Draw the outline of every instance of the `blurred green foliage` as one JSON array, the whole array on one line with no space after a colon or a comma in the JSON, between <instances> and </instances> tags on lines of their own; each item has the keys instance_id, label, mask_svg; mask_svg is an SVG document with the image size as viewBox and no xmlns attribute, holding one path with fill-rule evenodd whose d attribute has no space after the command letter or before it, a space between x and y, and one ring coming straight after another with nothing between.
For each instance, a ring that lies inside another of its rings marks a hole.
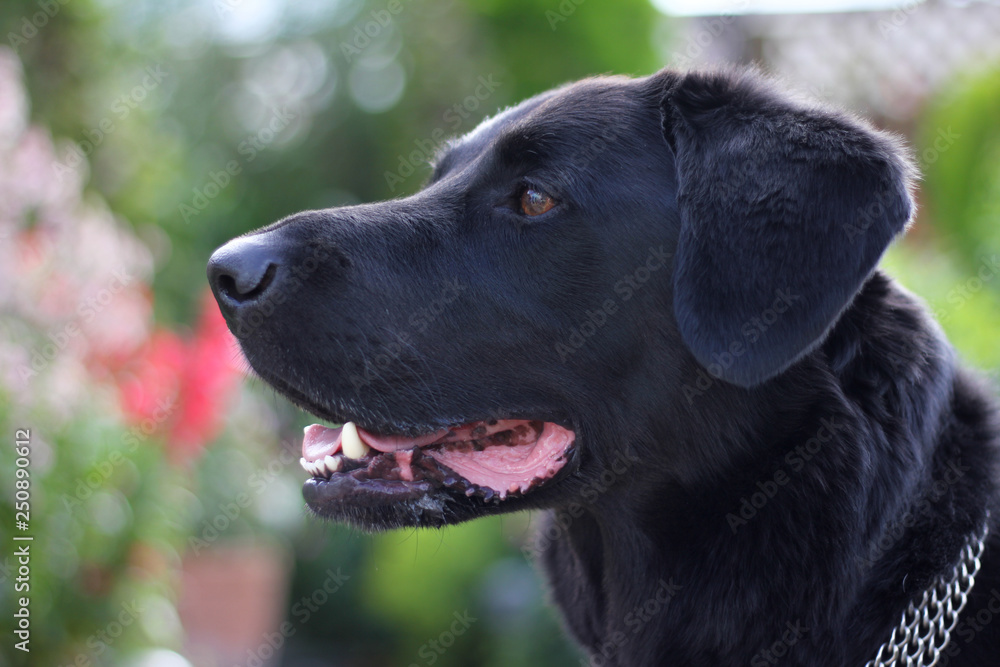
<instances>
[{"instance_id":1,"label":"blurred green foliage","mask_svg":"<svg viewBox=\"0 0 1000 667\"><path fill-rule=\"evenodd\" d=\"M921 211L916 228L888 255L887 267L901 282L924 298L960 353L973 365L995 373L1000 369L1000 348L995 339L1000 327L1000 141L1000 62L991 66L983 64L955 80L951 87L936 98L924 114L914 140L914 152L923 177L921 184Z\"/></svg>"},{"instance_id":2,"label":"blurred green foliage","mask_svg":"<svg viewBox=\"0 0 1000 667\"><path fill-rule=\"evenodd\" d=\"M15 47L25 65L35 121L77 144L90 163L89 185L146 241L156 255L155 302L157 320L169 324L192 322L208 254L227 239L300 210L398 196L416 191L429 173L426 163L443 140L471 129L485 116L554 85L598 73L645 74L658 68L651 32L659 17L646 0L578 5L573 2L404 0L388 15L389 2L348 0L333 4L243 0L144 2L71 0ZM289 619L297 622L295 602L310 595L332 567L350 575L349 584L299 626L284 648L287 663L310 659L372 665L457 665L578 664L543 596L544 587L518 547L528 535L527 517L485 520L439 532L397 533L372 538L312 521L296 539L299 558L289 604ZM197 509L183 523L199 547L215 508L232 501L261 457L218 446L207 452L196 473ZM36 0L9 0L0 7L0 26L19 35L39 9ZM291 435L304 419L284 406L282 419ZM92 603L64 595L53 598L82 613ZM457 615L474 619L459 637L449 637ZM241 517L227 537L249 531ZM73 146L65 143L61 153L70 165Z\"/></svg>"},{"instance_id":3,"label":"blurred green foliage","mask_svg":"<svg viewBox=\"0 0 1000 667\"><path fill-rule=\"evenodd\" d=\"M588 4L585 12L572 2L407 0L391 15L385 2L295 3L230 0L132 3L72 0L18 49L27 66L36 119L64 137L86 142L107 118L115 127L94 143L92 183L117 211L170 254L159 266L155 284L159 317L167 321L190 321L208 253L229 238L303 209L385 198L415 191L429 172L423 164L432 156L433 135L452 136L468 130L489 113L560 83L601 72L645 74L657 68L650 32L657 14L646 0ZM16 28L39 9L35 0L7 0L0 9L0 24ZM137 103L114 104L141 85L149 67L160 68L162 76ZM273 11L268 27L241 25L238 11L248 3L258 12ZM289 118L286 126L271 136L269 124ZM398 99L378 87L402 85ZM402 174L402 182L389 183L386 173Z\"/></svg>"},{"instance_id":4,"label":"blurred green foliage","mask_svg":"<svg viewBox=\"0 0 1000 667\"><path fill-rule=\"evenodd\" d=\"M488 114L562 82L597 73L645 74L660 66L652 38L665 22L645 0L579 3L554 0L402 0L387 21L388 1L172 0L70 0L16 47L26 67L34 120L84 147L91 165L90 183L154 250L157 318L171 324L192 322L209 252L229 238L301 210L404 195L419 189L438 138L463 133ZM302 623L284 648L287 664L416 665L576 665L580 657L568 646L544 597L544 587L518 548L530 532L528 515L484 520L441 531L398 532L372 537L312 520L288 536L298 555L287 616L295 621L295 604L337 567L350 576L348 585ZM916 141L924 170L925 208L913 237L892 249L886 266L929 301L962 353L990 369L1000 368L1000 348L993 339L1000 326L1000 281L969 282L997 248L1000 193L1000 80L995 71L950 90L928 113ZM195 476L207 514L236 495L266 453L243 457L236 442L209 452ZM182 539L157 511L156 453L106 482L108 494L123 494L137 516L129 530L160 530L162 539ZM86 591L54 587L35 596L80 615L80 634L105 624L116 603L89 599ZM66 537L108 568L127 568L127 554L102 549L98 525ZM24 34L24 19L39 12L38 0L5 0L0 7L3 35ZM118 441L114 427L90 422L68 426L60 437L94 443ZM465 612L475 619L445 653L429 647ZM81 476L107 453L82 447L72 465ZM291 439L304 418L280 403L282 429ZM943 127L959 135L945 150L934 148ZM55 553L36 560L33 567L59 569ZM60 510L39 507L57 533ZM182 526L199 536L203 525L188 516ZM0 423L7 433L14 427L0 408ZM54 643L75 646L64 637L46 637ZM61 653L45 657L50 665L66 657ZM160 506L187 501L160 497ZM110 600L133 594L130 587Z\"/></svg>"},{"instance_id":5,"label":"blurred green foliage","mask_svg":"<svg viewBox=\"0 0 1000 667\"><path fill-rule=\"evenodd\" d=\"M987 248L995 252L1000 246L1000 150L1000 125L996 122L1000 115L1000 62L992 68L982 67L959 78L951 87L936 98L926 114L918 138L918 158L923 168L925 178L924 189L930 214L947 242L962 255L963 260L976 263Z\"/></svg>"},{"instance_id":6,"label":"blurred green foliage","mask_svg":"<svg viewBox=\"0 0 1000 667\"><path fill-rule=\"evenodd\" d=\"M30 460L28 533L16 530L13 503L1 502L0 541L13 547L3 553L3 592L0 596L0 611L5 619L13 618L19 595L30 598L30 656L17 653L9 640L0 649L0 664L24 657L30 665L116 664L124 653L152 644L180 644L182 632L172 605L174 583L167 575L178 560L186 530L185 507L176 496L180 472L165 465L165 452L161 442L149 442L133 449L125 443L146 439L138 430L128 430L115 420L94 417L109 412L95 400L86 416L52 427L49 413L14 416L7 407L12 403L0 394L0 428L5 433L26 435ZM13 583L20 564L14 548L27 546L30 573L16 580L30 587L15 594ZM0 447L0 470L15 470L15 447ZM49 422L45 435L29 425ZM14 542L15 535L30 535L32 541ZM172 553L174 563L164 561Z\"/></svg>"}]
</instances>

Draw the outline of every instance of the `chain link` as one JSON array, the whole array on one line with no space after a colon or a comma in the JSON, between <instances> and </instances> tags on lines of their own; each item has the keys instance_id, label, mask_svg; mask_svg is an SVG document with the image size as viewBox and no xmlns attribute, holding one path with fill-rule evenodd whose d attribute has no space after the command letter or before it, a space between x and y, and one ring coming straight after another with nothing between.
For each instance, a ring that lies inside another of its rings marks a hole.
<instances>
[{"instance_id":1,"label":"chain link","mask_svg":"<svg viewBox=\"0 0 1000 667\"><path fill-rule=\"evenodd\" d=\"M875 658L867 663L865 667L933 667L937 664L964 607L981 565L980 561L988 531L989 513L979 533L967 538L960 560L947 579L942 575L936 578L932 586L924 591L920 604L916 605L911 601L904 613L900 623L892 632L889 641L881 646Z\"/></svg>"}]
</instances>

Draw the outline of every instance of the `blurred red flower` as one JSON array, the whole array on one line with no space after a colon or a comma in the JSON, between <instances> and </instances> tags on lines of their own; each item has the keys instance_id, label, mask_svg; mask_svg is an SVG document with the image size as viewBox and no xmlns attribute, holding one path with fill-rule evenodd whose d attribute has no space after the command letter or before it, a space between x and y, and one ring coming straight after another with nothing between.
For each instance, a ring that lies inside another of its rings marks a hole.
<instances>
[{"instance_id":1,"label":"blurred red flower","mask_svg":"<svg viewBox=\"0 0 1000 667\"><path fill-rule=\"evenodd\" d=\"M124 363L117 375L122 409L131 422L142 425L146 432L153 423L157 432L164 436L174 460L179 462L193 458L219 434L224 414L233 393L240 370L236 362L239 356L237 345L214 301L209 290L202 296L199 320L193 336L186 340L174 332L162 328L155 331L133 357Z\"/></svg>"}]
</instances>

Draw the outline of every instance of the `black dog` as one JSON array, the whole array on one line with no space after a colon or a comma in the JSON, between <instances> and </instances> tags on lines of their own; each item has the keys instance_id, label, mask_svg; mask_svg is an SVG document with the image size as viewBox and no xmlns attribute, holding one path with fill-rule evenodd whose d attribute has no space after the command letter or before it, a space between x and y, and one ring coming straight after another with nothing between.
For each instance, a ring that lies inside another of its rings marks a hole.
<instances>
[{"instance_id":1,"label":"black dog","mask_svg":"<svg viewBox=\"0 0 1000 667\"><path fill-rule=\"evenodd\" d=\"M893 635L911 601L920 614L925 590L953 583L956 605L970 582L955 569L974 571L989 517L999 518L997 462L1000 423L988 389L956 365L955 354L917 300L874 269L883 251L912 217L911 168L898 142L846 115L793 99L753 72L683 74L666 70L644 79L598 78L542 94L500 114L448 147L423 191L401 200L298 214L223 246L210 260L209 277L221 308L255 371L305 410L345 427L306 429L303 464L313 474L303 492L315 513L370 530L446 524L530 507L549 509L535 549L569 629L597 665L865 665ZM971 594L938 664L982 667L1000 663L1000 530L992 529Z\"/></svg>"}]
</instances>

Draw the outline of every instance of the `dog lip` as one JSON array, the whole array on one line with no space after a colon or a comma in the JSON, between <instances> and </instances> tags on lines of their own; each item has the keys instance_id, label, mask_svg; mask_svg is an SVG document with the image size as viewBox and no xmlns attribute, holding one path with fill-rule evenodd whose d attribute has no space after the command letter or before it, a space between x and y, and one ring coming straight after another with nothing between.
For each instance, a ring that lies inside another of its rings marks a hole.
<instances>
[{"instance_id":1,"label":"dog lip","mask_svg":"<svg viewBox=\"0 0 1000 667\"><path fill-rule=\"evenodd\" d=\"M335 475L329 479L313 478L307 480L303 486L303 497L309 506L316 509L328 504L349 501L356 504L381 505L391 502L419 499L431 493L437 488L432 482L425 480L414 481L371 479L359 480L349 475Z\"/></svg>"}]
</instances>

